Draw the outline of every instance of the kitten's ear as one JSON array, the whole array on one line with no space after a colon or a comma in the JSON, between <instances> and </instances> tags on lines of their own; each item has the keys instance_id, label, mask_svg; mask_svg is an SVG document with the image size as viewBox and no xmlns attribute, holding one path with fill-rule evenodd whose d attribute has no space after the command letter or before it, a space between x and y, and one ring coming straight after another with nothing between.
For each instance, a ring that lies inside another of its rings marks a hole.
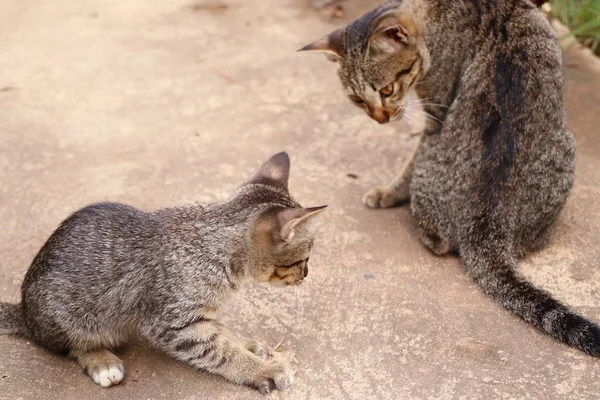
<instances>
[{"instance_id":1,"label":"kitten's ear","mask_svg":"<svg viewBox=\"0 0 600 400\"><path fill-rule=\"evenodd\" d=\"M376 23L369 40L369 49L374 52L379 53L390 54L395 53L403 49L408 45L414 43L414 38L406 27L410 25L400 17L396 15L389 15L382 18Z\"/></svg>"},{"instance_id":2,"label":"kitten's ear","mask_svg":"<svg viewBox=\"0 0 600 400\"><path fill-rule=\"evenodd\" d=\"M290 166L290 160L288 154L285 152L281 152L271 157L265 164L263 164L248 183L257 183L264 184L288 190L288 185Z\"/></svg>"},{"instance_id":3,"label":"kitten's ear","mask_svg":"<svg viewBox=\"0 0 600 400\"><path fill-rule=\"evenodd\" d=\"M289 208L277 207L263 214L258 220L254 228L254 239L257 247L263 249L267 249L279 242L289 242L295 235L297 230L300 226L325 209L328 206L319 206L321 207L301 208Z\"/></svg>"},{"instance_id":4,"label":"kitten's ear","mask_svg":"<svg viewBox=\"0 0 600 400\"><path fill-rule=\"evenodd\" d=\"M343 40L344 34L344 28L340 28L332 32L328 35L298 50L299 51L312 51L323 52L327 54L328 58L332 61L336 61L344 58L344 44Z\"/></svg>"},{"instance_id":5,"label":"kitten's ear","mask_svg":"<svg viewBox=\"0 0 600 400\"><path fill-rule=\"evenodd\" d=\"M296 229L301 225L324 210L328 206L321 206L317 207L290 209L285 209L277 213L277 217L279 229L279 238L285 242L289 242L294 237Z\"/></svg>"}]
</instances>

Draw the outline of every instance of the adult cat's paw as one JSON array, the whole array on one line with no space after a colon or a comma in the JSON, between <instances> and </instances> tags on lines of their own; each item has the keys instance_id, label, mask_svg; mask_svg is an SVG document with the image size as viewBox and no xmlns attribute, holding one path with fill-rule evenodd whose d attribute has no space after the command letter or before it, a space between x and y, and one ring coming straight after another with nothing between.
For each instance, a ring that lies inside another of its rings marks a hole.
<instances>
[{"instance_id":1,"label":"adult cat's paw","mask_svg":"<svg viewBox=\"0 0 600 400\"><path fill-rule=\"evenodd\" d=\"M103 387L109 387L113 385L117 385L123 380L124 376L124 369L122 364L115 364L111 365L106 365L98 366L88 371L88 373L95 383Z\"/></svg>"},{"instance_id":2,"label":"adult cat's paw","mask_svg":"<svg viewBox=\"0 0 600 400\"><path fill-rule=\"evenodd\" d=\"M387 208L395 206L409 199L408 189L407 185L403 185L398 191L388 187L377 187L370 190L364 195L362 200L364 205L370 208Z\"/></svg>"},{"instance_id":3,"label":"adult cat's paw","mask_svg":"<svg viewBox=\"0 0 600 400\"><path fill-rule=\"evenodd\" d=\"M86 372L94 382L103 387L108 387L113 385L117 385L124 379L124 371L123 362L113 353L106 349L97 349L89 351L83 351L75 349L72 354L76 357Z\"/></svg>"},{"instance_id":4,"label":"adult cat's paw","mask_svg":"<svg viewBox=\"0 0 600 400\"><path fill-rule=\"evenodd\" d=\"M246 348L253 353L259 357L266 360L270 357L271 353L271 349L266 345L257 341L251 340L246 343Z\"/></svg>"},{"instance_id":5,"label":"adult cat's paw","mask_svg":"<svg viewBox=\"0 0 600 400\"><path fill-rule=\"evenodd\" d=\"M293 385L295 373L295 367L296 361L294 355L289 351L271 351L272 358L267 361L252 385L263 394L267 394L274 390L284 390L289 388Z\"/></svg>"}]
</instances>

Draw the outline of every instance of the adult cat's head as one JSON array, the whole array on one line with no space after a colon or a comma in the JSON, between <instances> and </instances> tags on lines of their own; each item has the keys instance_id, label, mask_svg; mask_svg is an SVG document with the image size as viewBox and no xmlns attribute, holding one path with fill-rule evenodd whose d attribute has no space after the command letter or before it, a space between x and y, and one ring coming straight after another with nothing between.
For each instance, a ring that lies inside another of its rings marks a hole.
<instances>
[{"instance_id":1,"label":"adult cat's head","mask_svg":"<svg viewBox=\"0 0 600 400\"><path fill-rule=\"evenodd\" d=\"M288 190L288 183L290 168L290 161L287 153L281 152L272 157L257 171L250 181L241 187L236 198L241 196L246 204L251 203L257 204L263 211L254 219L250 240L250 244L253 256L253 261L249 273L255 280L280 286L300 284L308 273L308 263L315 233L311 222L315 216L324 210L326 206L304 208L292 198Z\"/></svg>"},{"instance_id":2,"label":"adult cat's head","mask_svg":"<svg viewBox=\"0 0 600 400\"><path fill-rule=\"evenodd\" d=\"M407 108L406 94L428 67L428 57L418 28L410 14L401 10L402 5L397 4L384 4L344 27L334 31L323 38L304 47L299 51L317 51L327 53L328 58L339 63L339 76L349 98L355 105L361 108L372 118L382 124L392 120L402 118Z\"/></svg>"}]
</instances>

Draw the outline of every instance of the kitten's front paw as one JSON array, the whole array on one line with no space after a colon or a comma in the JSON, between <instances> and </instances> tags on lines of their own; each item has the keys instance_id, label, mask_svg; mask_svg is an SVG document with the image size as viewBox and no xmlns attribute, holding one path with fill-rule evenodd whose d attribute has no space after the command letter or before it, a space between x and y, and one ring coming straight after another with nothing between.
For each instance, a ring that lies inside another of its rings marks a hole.
<instances>
[{"instance_id":1,"label":"kitten's front paw","mask_svg":"<svg viewBox=\"0 0 600 400\"><path fill-rule=\"evenodd\" d=\"M266 363L264 368L259 374L258 378L255 380L254 385L262 394L268 394L273 390L284 390L291 387L294 381L296 360L293 354L288 351L272 351L271 354L273 358Z\"/></svg>"},{"instance_id":2,"label":"kitten's front paw","mask_svg":"<svg viewBox=\"0 0 600 400\"><path fill-rule=\"evenodd\" d=\"M387 208L395 206L404 201L408 200L408 192L406 189L406 195L388 187L377 187L371 189L364 195L362 200L364 205L370 208Z\"/></svg>"},{"instance_id":3,"label":"kitten's front paw","mask_svg":"<svg viewBox=\"0 0 600 400\"><path fill-rule=\"evenodd\" d=\"M259 357L265 360L269 358L271 354L271 352L270 348L266 345L257 341L252 340L247 342L246 347L247 349Z\"/></svg>"}]
</instances>

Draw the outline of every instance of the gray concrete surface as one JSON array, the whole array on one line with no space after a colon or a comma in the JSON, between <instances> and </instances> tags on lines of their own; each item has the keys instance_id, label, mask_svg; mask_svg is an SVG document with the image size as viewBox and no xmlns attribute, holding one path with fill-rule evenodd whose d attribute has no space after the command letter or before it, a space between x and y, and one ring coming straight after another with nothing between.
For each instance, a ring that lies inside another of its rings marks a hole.
<instances>
[{"instance_id":1,"label":"gray concrete surface","mask_svg":"<svg viewBox=\"0 0 600 400\"><path fill-rule=\"evenodd\" d=\"M270 397L285 399L360 399L549 398L594 399L600 394L600 362L536 332L489 300L464 276L457 258L436 258L419 244L408 208L379 211L366 210L359 202L363 191L388 179L417 142L408 125L378 126L348 104L341 92L332 67L322 57L296 54L295 49L345 21L328 21L309 6L309 0L229 0L194 3L189 0L82 0L30 1L0 0L0 248L0 300L18 302L20 283L33 256L60 221L77 208L99 200L122 201L148 210L188 202L220 199L272 154L286 148L292 156L291 190L305 206L329 203L306 284L297 290L278 290L251 283L219 312L223 322L239 332L274 345L281 340L295 351L300 364L294 389ZM600 321L600 271L597 239L600 225L600 116L600 75L574 52L566 54L568 116L579 145L576 184L548 248L522 261L522 272L591 319ZM123 385L106 390L94 385L72 360L57 357L20 338L0 337L0 399L258 399L262 396L217 377L194 371L143 347L133 346L123 351L127 375ZM373 6L376 2L352 0L347 3L346 21Z\"/></svg>"}]
</instances>

